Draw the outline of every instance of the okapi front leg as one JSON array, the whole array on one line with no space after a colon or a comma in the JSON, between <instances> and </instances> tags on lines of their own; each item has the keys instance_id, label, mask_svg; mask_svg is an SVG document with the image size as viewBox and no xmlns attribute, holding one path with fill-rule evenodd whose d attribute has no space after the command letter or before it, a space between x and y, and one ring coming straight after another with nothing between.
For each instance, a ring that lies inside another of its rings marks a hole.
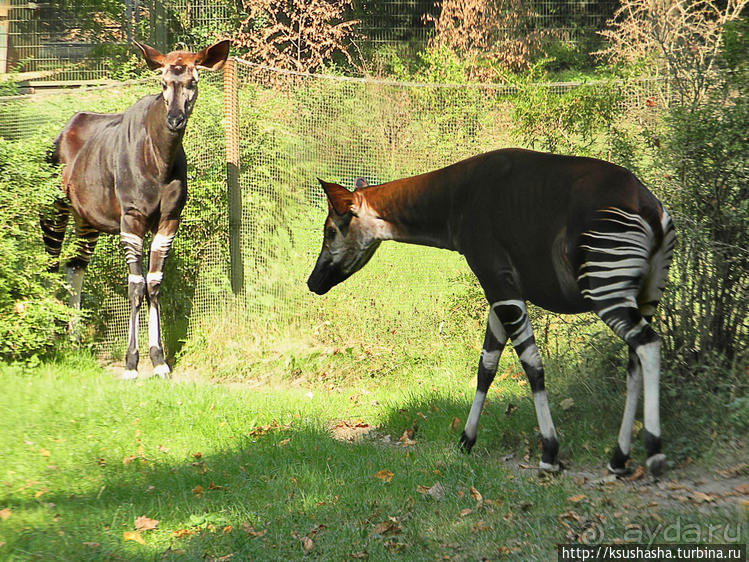
<instances>
[{"instance_id":1,"label":"okapi front leg","mask_svg":"<svg viewBox=\"0 0 749 562\"><path fill-rule=\"evenodd\" d=\"M144 221L125 216L122 221L121 240L124 249L129 271L128 280L128 295L130 306L130 315L128 329L128 347L125 360L125 370L120 378L127 379L135 379L138 375L137 369L139 358L138 344L139 314L140 308L146 292L145 281L142 272L143 226Z\"/></svg>"},{"instance_id":2,"label":"okapi front leg","mask_svg":"<svg viewBox=\"0 0 749 562\"><path fill-rule=\"evenodd\" d=\"M544 373L541 357L537 348L530 323L528 319L526 306L524 302L519 300L508 300L496 304L497 313L507 332L529 381L533 396L537 419L542 438L542 455L539 467L543 471L558 472L560 468L557 458L558 450L558 442L556 432L551 415L545 386Z\"/></svg>"},{"instance_id":3,"label":"okapi front leg","mask_svg":"<svg viewBox=\"0 0 749 562\"><path fill-rule=\"evenodd\" d=\"M476 440L478 423L487 393L496 373L500 356L507 340L505 331L494 309L490 308L485 337L478 368L477 389L471 409L458 445L466 452L470 452Z\"/></svg>"},{"instance_id":4,"label":"okapi front leg","mask_svg":"<svg viewBox=\"0 0 749 562\"><path fill-rule=\"evenodd\" d=\"M164 378L169 376L170 370L165 361L161 337L159 294L162 281L164 267L177 227L177 221L165 221L160 227L151 244L150 252L149 269L146 280L149 299L149 353L154 369L154 374Z\"/></svg>"}]
</instances>

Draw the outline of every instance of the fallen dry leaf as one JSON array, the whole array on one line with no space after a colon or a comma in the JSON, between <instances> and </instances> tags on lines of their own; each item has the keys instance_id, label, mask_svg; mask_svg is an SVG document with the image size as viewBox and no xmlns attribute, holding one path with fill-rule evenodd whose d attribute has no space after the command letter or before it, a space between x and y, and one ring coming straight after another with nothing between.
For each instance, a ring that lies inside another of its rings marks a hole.
<instances>
[{"instance_id":1,"label":"fallen dry leaf","mask_svg":"<svg viewBox=\"0 0 749 562\"><path fill-rule=\"evenodd\" d=\"M749 484L740 484L735 487L735 489L738 493L743 494L749 494Z\"/></svg>"},{"instance_id":2,"label":"fallen dry leaf","mask_svg":"<svg viewBox=\"0 0 749 562\"><path fill-rule=\"evenodd\" d=\"M172 535L177 538L181 538L189 536L195 533L193 531L189 529L180 529L172 532Z\"/></svg>"},{"instance_id":3,"label":"fallen dry leaf","mask_svg":"<svg viewBox=\"0 0 749 562\"><path fill-rule=\"evenodd\" d=\"M441 500L445 496L445 492L443 486L438 480L432 487L427 487L420 485L417 486L417 492L422 494L431 496L434 500Z\"/></svg>"},{"instance_id":4,"label":"fallen dry leaf","mask_svg":"<svg viewBox=\"0 0 749 562\"><path fill-rule=\"evenodd\" d=\"M568 501L572 503L577 503L585 499L586 499L587 496L583 494L577 494L579 495L574 495L568 498L567 502Z\"/></svg>"},{"instance_id":5,"label":"fallen dry leaf","mask_svg":"<svg viewBox=\"0 0 749 562\"><path fill-rule=\"evenodd\" d=\"M100 545L100 543L94 542L83 542L82 545L92 549L97 549Z\"/></svg>"},{"instance_id":6,"label":"fallen dry leaf","mask_svg":"<svg viewBox=\"0 0 749 562\"><path fill-rule=\"evenodd\" d=\"M280 447L287 445L290 442L291 438L287 438L282 440L278 443L279 448Z\"/></svg>"},{"instance_id":7,"label":"fallen dry leaf","mask_svg":"<svg viewBox=\"0 0 749 562\"><path fill-rule=\"evenodd\" d=\"M461 516L459 517L464 517L470 514L473 510L469 508L462 509L459 514Z\"/></svg>"},{"instance_id":8,"label":"fallen dry leaf","mask_svg":"<svg viewBox=\"0 0 749 562\"><path fill-rule=\"evenodd\" d=\"M623 478L627 481L636 481L644 478L646 474L645 470L642 466L638 466L636 470L630 475Z\"/></svg>"},{"instance_id":9,"label":"fallen dry leaf","mask_svg":"<svg viewBox=\"0 0 749 562\"><path fill-rule=\"evenodd\" d=\"M9 508L3 508L5 509L0 509L0 520L6 520L11 516L12 512Z\"/></svg>"},{"instance_id":10,"label":"fallen dry leaf","mask_svg":"<svg viewBox=\"0 0 749 562\"><path fill-rule=\"evenodd\" d=\"M307 553L312 551L314 547L314 542L308 536L304 536L300 539L302 546L303 550L306 554Z\"/></svg>"},{"instance_id":11,"label":"fallen dry leaf","mask_svg":"<svg viewBox=\"0 0 749 562\"><path fill-rule=\"evenodd\" d=\"M199 497L202 497L204 490L202 486L200 485L196 485L196 486L192 491L193 494Z\"/></svg>"},{"instance_id":12,"label":"fallen dry leaf","mask_svg":"<svg viewBox=\"0 0 749 562\"><path fill-rule=\"evenodd\" d=\"M40 497L44 494L50 490L47 488L42 488L42 489L36 492L34 496L35 498L39 498Z\"/></svg>"},{"instance_id":13,"label":"fallen dry leaf","mask_svg":"<svg viewBox=\"0 0 749 562\"><path fill-rule=\"evenodd\" d=\"M454 417L450 425L450 427L451 431L455 432L459 428L461 421L458 417Z\"/></svg>"},{"instance_id":14,"label":"fallen dry leaf","mask_svg":"<svg viewBox=\"0 0 749 562\"><path fill-rule=\"evenodd\" d=\"M391 471L383 469L383 470L378 471L374 476L376 478L383 480L383 482L389 482L392 480L393 474Z\"/></svg>"},{"instance_id":15,"label":"fallen dry leaf","mask_svg":"<svg viewBox=\"0 0 749 562\"><path fill-rule=\"evenodd\" d=\"M123 531L123 541L133 541L145 545L145 541L144 540L138 531Z\"/></svg>"},{"instance_id":16,"label":"fallen dry leaf","mask_svg":"<svg viewBox=\"0 0 749 562\"><path fill-rule=\"evenodd\" d=\"M563 410L568 410L574 406L574 399L572 398L566 398L560 402L560 405Z\"/></svg>"},{"instance_id":17,"label":"fallen dry leaf","mask_svg":"<svg viewBox=\"0 0 749 562\"><path fill-rule=\"evenodd\" d=\"M47 450L43 448L41 448L40 451L39 451L42 456L49 457L51 453Z\"/></svg>"},{"instance_id":18,"label":"fallen dry leaf","mask_svg":"<svg viewBox=\"0 0 749 562\"><path fill-rule=\"evenodd\" d=\"M469 490L471 496L475 501L480 502L481 502L483 498L482 495L475 487L471 486Z\"/></svg>"},{"instance_id":19,"label":"fallen dry leaf","mask_svg":"<svg viewBox=\"0 0 749 562\"><path fill-rule=\"evenodd\" d=\"M138 458L134 455L129 455L131 456L124 457L122 461L123 465L128 465Z\"/></svg>"},{"instance_id":20,"label":"fallen dry leaf","mask_svg":"<svg viewBox=\"0 0 749 562\"><path fill-rule=\"evenodd\" d=\"M401 533L402 529L400 524L396 518L390 517L388 519L375 525L373 529L373 534L383 535L388 534L392 535Z\"/></svg>"},{"instance_id":21,"label":"fallen dry leaf","mask_svg":"<svg viewBox=\"0 0 749 562\"><path fill-rule=\"evenodd\" d=\"M699 491L693 491L692 495L693 495L694 500L698 503L709 502L713 502L715 498L709 495Z\"/></svg>"},{"instance_id":22,"label":"fallen dry leaf","mask_svg":"<svg viewBox=\"0 0 749 562\"><path fill-rule=\"evenodd\" d=\"M361 552L356 552L349 555L351 557L349 558L358 559L364 559L368 558L368 554L363 551L359 551Z\"/></svg>"},{"instance_id":23,"label":"fallen dry leaf","mask_svg":"<svg viewBox=\"0 0 749 562\"><path fill-rule=\"evenodd\" d=\"M158 520L150 519L144 515L137 518L135 522L135 526L136 530L140 531L144 531L156 529L159 522Z\"/></svg>"},{"instance_id":24,"label":"fallen dry leaf","mask_svg":"<svg viewBox=\"0 0 749 562\"><path fill-rule=\"evenodd\" d=\"M478 532L490 530L493 528L483 520L479 520L473 527L474 531L480 531Z\"/></svg>"},{"instance_id":25,"label":"fallen dry leaf","mask_svg":"<svg viewBox=\"0 0 749 562\"><path fill-rule=\"evenodd\" d=\"M197 452L192 455L195 459L199 459L202 458L202 454L201 452Z\"/></svg>"}]
</instances>

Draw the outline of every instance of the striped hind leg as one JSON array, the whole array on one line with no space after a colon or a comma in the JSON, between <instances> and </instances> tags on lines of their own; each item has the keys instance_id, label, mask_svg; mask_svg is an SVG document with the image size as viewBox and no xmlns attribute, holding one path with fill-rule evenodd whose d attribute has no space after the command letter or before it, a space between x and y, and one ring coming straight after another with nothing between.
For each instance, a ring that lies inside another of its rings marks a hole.
<instances>
[{"instance_id":1,"label":"striped hind leg","mask_svg":"<svg viewBox=\"0 0 749 562\"><path fill-rule=\"evenodd\" d=\"M590 301L595 312L630 348L630 365L628 371L628 393L617 445L609 466L614 473L623 472L628 455L641 378L644 388L644 432L648 470L657 475L665 469L665 457L661 452L661 438L659 411L660 340L648 321L660 296L663 281L667 273L669 259L663 259L668 250L668 236L664 236L661 246L652 252L655 236L649 223L642 216L614 208L599 211L591 229L582 234L580 247L583 253L583 259L578 278L582 294Z\"/></svg>"},{"instance_id":2,"label":"striped hind leg","mask_svg":"<svg viewBox=\"0 0 749 562\"><path fill-rule=\"evenodd\" d=\"M69 287L69 303L71 307L79 310L81 301L81 292L84 274L93 254L100 232L77 215L76 214L75 219L76 226L75 231L76 236L75 249L75 255L65 264L66 276Z\"/></svg>"},{"instance_id":3,"label":"striped hind leg","mask_svg":"<svg viewBox=\"0 0 749 562\"><path fill-rule=\"evenodd\" d=\"M66 230L70 215L70 202L64 198L58 198L53 204L52 208L41 215L40 220L40 224L42 231L44 245L47 252L53 259L50 265L49 270L56 273L59 269L59 259Z\"/></svg>"}]
</instances>

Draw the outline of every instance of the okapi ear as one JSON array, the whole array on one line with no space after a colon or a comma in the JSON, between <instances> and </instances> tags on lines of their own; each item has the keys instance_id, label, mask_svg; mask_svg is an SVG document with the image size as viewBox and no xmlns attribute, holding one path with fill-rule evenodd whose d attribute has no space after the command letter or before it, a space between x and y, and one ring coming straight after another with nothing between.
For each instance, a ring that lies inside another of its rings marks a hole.
<instances>
[{"instance_id":1,"label":"okapi ear","mask_svg":"<svg viewBox=\"0 0 749 562\"><path fill-rule=\"evenodd\" d=\"M219 42L200 51L196 57L196 66L199 68L214 71L222 68L229 54L230 40L226 39Z\"/></svg>"},{"instance_id":2,"label":"okapi ear","mask_svg":"<svg viewBox=\"0 0 749 562\"><path fill-rule=\"evenodd\" d=\"M353 200L353 193L338 184L326 182L318 178L321 185L327 196L330 208L334 210L336 214L343 215L351 211L351 208Z\"/></svg>"},{"instance_id":3,"label":"okapi ear","mask_svg":"<svg viewBox=\"0 0 749 562\"><path fill-rule=\"evenodd\" d=\"M155 70L162 68L164 63L164 55L154 48L144 44L134 41L135 45L140 49L147 64L150 70Z\"/></svg>"}]
</instances>

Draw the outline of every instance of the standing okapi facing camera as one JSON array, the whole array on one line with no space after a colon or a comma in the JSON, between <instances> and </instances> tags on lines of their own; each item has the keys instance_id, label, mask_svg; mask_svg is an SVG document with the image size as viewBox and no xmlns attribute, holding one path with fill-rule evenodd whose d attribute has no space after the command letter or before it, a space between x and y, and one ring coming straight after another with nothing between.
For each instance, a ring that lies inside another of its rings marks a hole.
<instances>
[{"instance_id":1,"label":"standing okapi facing camera","mask_svg":"<svg viewBox=\"0 0 749 562\"><path fill-rule=\"evenodd\" d=\"M79 308L83 276L100 233L120 234L129 270L128 291L130 305L129 338L124 379L136 379L138 360L138 314L144 297L149 301L149 344L154 373L164 378L171 372L165 362L161 340L158 299L165 261L176 233L186 198L186 159L182 144L185 127L197 97L198 69L219 70L228 57L229 43L226 39L197 53L178 51L162 54L152 47L136 43L151 70L161 70L162 92L142 99L120 114L75 113L55 140L51 161L63 164L62 187L65 196L55 202L53 213L41 219L45 248L55 258L59 257L71 207L74 215L77 237L76 254L66 265L67 279L71 289L71 306ZM147 275L144 279L142 262L143 240L147 232L153 232Z\"/></svg>"},{"instance_id":2,"label":"standing okapi facing camera","mask_svg":"<svg viewBox=\"0 0 749 562\"><path fill-rule=\"evenodd\" d=\"M593 310L629 347L626 405L616 448L608 466L611 473L622 474L628 459L638 398L644 378L644 435L648 469L655 475L665 470L665 457L661 452L659 408L660 339L650 325L666 281L675 238L671 219L662 205L629 170L597 159L548 154L518 149L503 149L476 156L439 170L350 192L341 186L321 181L329 203L321 252L307 285L314 292L322 295L363 267L383 240L394 240L460 251L479 280L490 306L485 338L478 367L477 391L459 443L468 452L475 443L479 417L502 351L509 338L529 379L542 439L541 470L559 471L557 438L545 390L543 366L526 310L526 300L555 313L580 313Z\"/></svg>"}]
</instances>

